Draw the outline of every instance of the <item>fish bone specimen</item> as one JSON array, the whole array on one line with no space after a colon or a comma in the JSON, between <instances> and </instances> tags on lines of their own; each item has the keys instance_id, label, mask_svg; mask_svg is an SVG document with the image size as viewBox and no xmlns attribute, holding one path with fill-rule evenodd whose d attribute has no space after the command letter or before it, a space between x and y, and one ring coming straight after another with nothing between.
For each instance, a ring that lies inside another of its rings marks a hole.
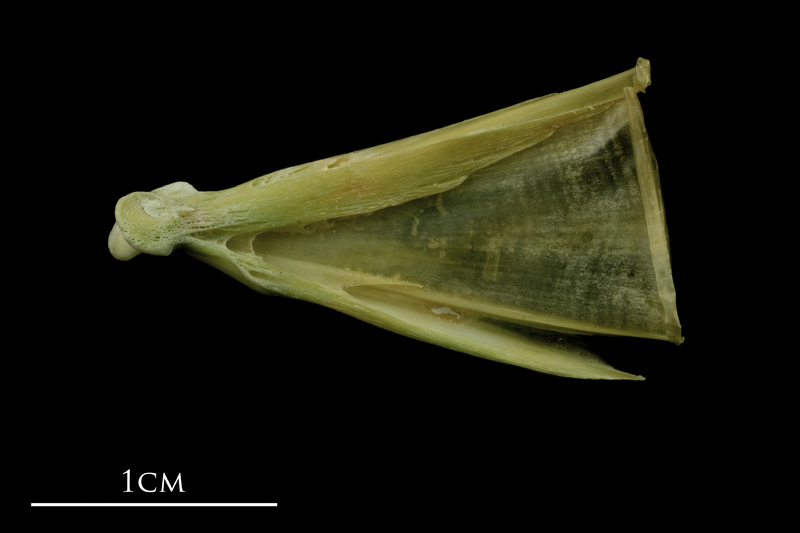
<instances>
[{"instance_id":1,"label":"fish bone specimen","mask_svg":"<svg viewBox=\"0 0 800 533\"><path fill-rule=\"evenodd\" d=\"M577 335L596 334L632 336L681 342L658 171L636 94L650 85L650 62L640 58L635 68L581 88L536 99L437 130L379 146L277 171L227 190L202 192L182 181L148 192L133 192L118 201L108 247L115 257L125 261L141 253L165 256L179 248L263 293L300 299L323 305L386 329L465 353L560 376L601 379L644 379L615 369L584 348Z\"/></svg>"}]
</instances>

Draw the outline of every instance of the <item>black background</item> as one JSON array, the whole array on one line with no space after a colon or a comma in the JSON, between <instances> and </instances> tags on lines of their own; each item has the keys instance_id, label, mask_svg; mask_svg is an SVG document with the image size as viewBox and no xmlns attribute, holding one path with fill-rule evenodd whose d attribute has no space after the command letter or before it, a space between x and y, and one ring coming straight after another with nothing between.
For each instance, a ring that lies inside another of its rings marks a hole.
<instances>
[{"instance_id":1,"label":"black background","mask_svg":"<svg viewBox=\"0 0 800 533\"><path fill-rule=\"evenodd\" d=\"M568 501L611 503L612 508L658 513L666 503L657 488L686 478L682 460L699 425L685 401L705 377L695 364L703 356L701 281L703 268L692 261L697 248L698 178L691 137L684 135L692 103L687 87L699 82L694 70L703 53L685 44L693 28L632 29L622 22L586 32L567 27L530 28L512 12L430 25L425 17L373 18L362 26L339 14L312 28L304 19L233 17L222 22L209 13L168 18L138 13L72 34L52 46L40 68L50 87L35 93L39 170L30 187L52 200L41 208L42 242L26 244L41 250L28 337L28 458L31 502L278 502L272 516L310 517L320 512L382 508L389 517L426 507L475 510L489 505L552 512ZM224 189L285 167L377 145L447 125L543 95L572 89L632 68L640 55L652 62L652 87L639 96L661 173L684 344L625 338L590 338L589 343L615 367L648 378L643 382L596 382L553 377L419 343L308 303L262 296L179 251L168 257L140 256L124 264L111 257L105 244L118 198L184 179L200 190ZM128 468L136 480L144 471L181 477L185 493L123 493Z\"/></svg>"}]
</instances>

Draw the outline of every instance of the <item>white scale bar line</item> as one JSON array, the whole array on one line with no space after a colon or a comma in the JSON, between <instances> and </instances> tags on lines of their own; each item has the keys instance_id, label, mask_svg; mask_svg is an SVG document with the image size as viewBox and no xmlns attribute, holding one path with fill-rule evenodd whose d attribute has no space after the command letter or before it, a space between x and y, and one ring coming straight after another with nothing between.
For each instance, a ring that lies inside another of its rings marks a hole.
<instances>
[{"instance_id":1,"label":"white scale bar line","mask_svg":"<svg viewBox=\"0 0 800 533\"><path fill-rule=\"evenodd\" d=\"M278 503L31 503L31 507L244 507L277 507Z\"/></svg>"}]
</instances>

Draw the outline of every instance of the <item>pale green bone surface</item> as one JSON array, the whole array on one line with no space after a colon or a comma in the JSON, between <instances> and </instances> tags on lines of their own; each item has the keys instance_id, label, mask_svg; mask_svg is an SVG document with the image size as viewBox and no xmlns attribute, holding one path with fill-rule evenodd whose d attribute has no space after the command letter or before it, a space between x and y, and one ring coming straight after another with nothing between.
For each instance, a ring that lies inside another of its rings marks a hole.
<instances>
[{"instance_id":1,"label":"pale green bone surface","mask_svg":"<svg viewBox=\"0 0 800 533\"><path fill-rule=\"evenodd\" d=\"M147 193L134 193L119 200L108 248L123 261L142 252L165 256L178 247L260 291L319 303L387 329L462 352L561 376L606 379L643 379L617 370L584 349L573 334L615 334L681 342L657 170L635 93L649 85L649 62L640 59L637 68L583 88L534 100L435 131L388 144L279 171L224 191L200 192L181 181Z\"/></svg>"}]
</instances>

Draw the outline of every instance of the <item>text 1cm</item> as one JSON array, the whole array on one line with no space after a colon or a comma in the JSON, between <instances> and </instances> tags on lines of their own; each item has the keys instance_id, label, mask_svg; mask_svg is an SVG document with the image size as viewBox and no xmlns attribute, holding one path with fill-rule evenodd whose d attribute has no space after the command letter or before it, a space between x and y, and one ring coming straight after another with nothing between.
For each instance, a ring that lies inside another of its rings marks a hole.
<instances>
[{"instance_id":1,"label":"text 1cm","mask_svg":"<svg viewBox=\"0 0 800 533\"><path fill-rule=\"evenodd\" d=\"M158 492L165 492L164 487L166 486L171 493L177 485L180 493L185 492L182 487L181 475L179 472L176 479L172 485L166 475L167 474L162 474L161 483L161 490ZM138 485L141 491L150 493L158 491L156 487L151 490L148 490L143 483L145 476L153 476L155 479L155 485L158 486L158 477L156 473L148 472L144 472L138 479ZM124 492L128 493L132 492L130 481L131 477L129 469L122 474L126 477L126 489ZM147 484L150 485L149 481Z\"/></svg>"}]
</instances>

